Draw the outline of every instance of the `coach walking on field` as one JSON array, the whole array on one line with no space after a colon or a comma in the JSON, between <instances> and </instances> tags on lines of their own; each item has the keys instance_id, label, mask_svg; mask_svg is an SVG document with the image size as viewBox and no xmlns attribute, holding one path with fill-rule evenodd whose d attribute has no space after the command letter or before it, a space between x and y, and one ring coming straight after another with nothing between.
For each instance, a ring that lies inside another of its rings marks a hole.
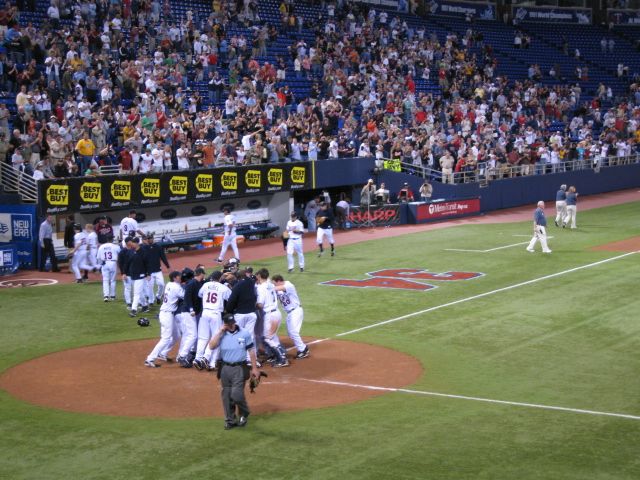
<instances>
[{"instance_id":1,"label":"coach walking on field","mask_svg":"<svg viewBox=\"0 0 640 480\"><path fill-rule=\"evenodd\" d=\"M540 241L543 253L552 253L547 244L546 226L547 224L544 212L545 204L543 201L538 201L536 209L534 213L534 219L533 224L534 234L526 250L533 253L536 242Z\"/></svg>"}]
</instances>

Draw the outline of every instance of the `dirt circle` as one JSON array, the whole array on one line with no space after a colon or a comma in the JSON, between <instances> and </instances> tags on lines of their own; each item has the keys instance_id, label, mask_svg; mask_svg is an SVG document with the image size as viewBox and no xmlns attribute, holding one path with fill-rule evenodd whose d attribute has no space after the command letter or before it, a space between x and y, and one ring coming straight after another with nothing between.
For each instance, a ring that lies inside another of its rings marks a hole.
<instances>
[{"instance_id":1,"label":"dirt circle","mask_svg":"<svg viewBox=\"0 0 640 480\"><path fill-rule=\"evenodd\" d=\"M11 368L0 377L0 387L15 397L29 403L67 411L119 416L184 418L193 417L221 417L220 388L214 373L181 368L174 363L162 363L162 368L150 369L142 364L157 340L143 340L91 346L58 352L34 359ZM263 367L267 374L256 393L247 396L253 415L324 407L355 402L384 394L389 391L362 388L361 384L391 388L405 387L415 382L424 371L419 362L413 357L384 347L338 340L310 342L311 357L300 360L291 360L291 367L278 369Z\"/></svg>"},{"instance_id":2,"label":"dirt circle","mask_svg":"<svg viewBox=\"0 0 640 480\"><path fill-rule=\"evenodd\" d=\"M25 279L13 279L0 281L0 288L12 288L42 286L56 285L58 281L54 279L30 278Z\"/></svg>"}]
</instances>

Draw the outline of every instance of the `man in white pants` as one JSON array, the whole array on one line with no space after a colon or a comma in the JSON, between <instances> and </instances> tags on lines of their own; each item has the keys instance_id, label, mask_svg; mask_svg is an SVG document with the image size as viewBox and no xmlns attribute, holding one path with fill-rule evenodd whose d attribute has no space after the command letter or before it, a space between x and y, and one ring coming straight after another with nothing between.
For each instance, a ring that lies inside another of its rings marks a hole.
<instances>
[{"instance_id":1,"label":"man in white pants","mask_svg":"<svg viewBox=\"0 0 640 480\"><path fill-rule=\"evenodd\" d=\"M297 254L300 271L303 272L305 264L302 241L302 236L304 232L304 227L301 221L297 217L297 213L293 212L291 214L291 220L288 221L286 227L286 231L288 235L288 240L286 249L288 265L288 272L291 273L294 268L294 253Z\"/></svg>"},{"instance_id":2,"label":"man in white pants","mask_svg":"<svg viewBox=\"0 0 640 480\"><path fill-rule=\"evenodd\" d=\"M555 226L558 227L560 222L562 222L565 216L566 212L566 191L567 187L566 184L562 184L556 194L556 209Z\"/></svg>"},{"instance_id":3,"label":"man in white pants","mask_svg":"<svg viewBox=\"0 0 640 480\"><path fill-rule=\"evenodd\" d=\"M220 254L217 260L218 263L222 263L227 250L230 246L234 253L235 258L240 259L237 244L237 240L235 218L228 207L223 210L224 214L224 238Z\"/></svg>"},{"instance_id":4,"label":"man in white pants","mask_svg":"<svg viewBox=\"0 0 640 480\"><path fill-rule=\"evenodd\" d=\"M273 275L272 280L280 303L287 315L286 321L288 334L297 349L296 359L301 359L306 358L310 355L308 347L303 341L300 335L300 332L304 317L304 314L296 288L291 282L287 281L280 275Z\"/></svg>"},{"instance_id":5,"label":"man in white pants","mask_svg":"<svg viewBox=\"0 0 640 480\"><path fill-rule=\"evenodd\" d=\"M142 307L142 312L146 313L150 312L145 294L146 284L148 282L149 272L145 252L140 247L140 241L138 237L131 239L132 249L127 267L126 277L131 278L133 296L131 309L128 316L135 317L137 314L137 309L139 305Z\"/></svg>"},{"instance_id":6,"label":"man in white pants","mask_svg":"<svg viewBox=\"0 0 640 480\"><path fill-rule=\"evenodd\" d=\"M277 306L277 295L274 284L269 281L269 271L263 267L256 274L256 279L258 284L257 291L257 307L263 311L263 336L265 344L267 345L276 359L273 368L288 367L289 363L286 356L286 351L281 344L277 334L281 321L281 314Z\"/></svg>"},{"instance_id":7,"label":"man in white pants","mask_svg":"<svg viewBox=\"0 0 640 480\"><path fill-rule=\"evenodd\" d=\"M81 270L86 263L87 248L86 239L86 234L82 229L81 224L73 224L74 232L75 232L73 241L74 248L70 253L72 256L71 267L75 277L76 283L83 283L83 280Z\"/></svg>"},{"instance_id":8,"label":"man in white pants","mask_svg":"<svg viewBox=\"0 0 640 480\"><path fill-rule=\"evenodd\" d=\"M256 303L257 299L255 281L252 277L251 272L244 269L237 273L237 282L233 285L231 293L226 306L226 311L234 314L234 318L238 326L246 330L250 333L254 345L253 349L257 356L257 351L254 331L257 319L256 308ZM246 356L248 364L250 361L250 355L248 351Z\"/></svg>"},{"instance_id":9,"label":"man in white pants","mask_svg":"<svg viewBox=\"0 0 640 480\"><path fill-rule=\"evenodd\" d=\"M179 301L184 297L184 290L180 282L181 278L181 273L177 271L172 271L169 276L170 282L165 288L163 302L160 308L159 316L160 330L160 339L148 356L145 361L145 366L152 368L157 368L161 366L154 362L158 358L168 362L172 360L166 356L176 342L178 335L177 327L174 316L177 309Z\"/></svg>"},{"instance_id":10,"label":"man in white pants","mask_svg":"<svg viewBox=\"0 0 640 480\"><path fill-rule=\"evenodd\" d=\"M222 313L224 310L224 303L229 297L232 291L226 286L219 282L222 277L222 272L216 271L211 274L209 280L199 290L198 295L202 300L202 314L198 326L198 334L196 358L192 364L199 370L210 370L214 368L218 355L218 349L212 350L209 347L209 341L214 334L219 331L222 326Z\"/></svg>"},{"instance_id":11,"label":"man in white pants","mask_svg":"<svg viewBox=\"0 0 640 480\"><path fill-rule=\"evenodd\" d=\"M131 237L127 237L124 241L125 247L121 249L118 258L118 268L119 268L123 284L123 297L128 310L131 308L132 300L132 280L128 277L126 273L128 270L128 264L133 251L133 243Z\"/></svg>"},{"instance_id":12,"label":"man in white pants","mask_svg":"<svg viewBox=\"0 0 640 480\"><path fill-rule=\"evenodd\" d=\"M566 205L566 212L565 216L563 220L563 228L570 224L570 229L576 229L577 198L578 194L575 187L571 186L567 192Z\"/></svg>"},{"instance_id":13,"label":"man in white pants","mask_svg":"<svg viewBox=\"0 0 640 480\"><path fill-rule=\"evenodd\" d=\"M116 280L117 260L121 249L118 244L112 243L114 237L112 236L108 238L107 243L103 243L98 249L97 255L98 263L101 267L101 272L103 280L103 294L104 302L108 302L110 300L115 300L116 296Z\"/></svg>"},{"instance_id":14,"label":"man in white pants","mask_svg":"<svg viewBox=\"0 0 640 480\"><path fill-rule=\"evenodd\" d=\"M98 265L97 261L98 241L98 237L93 224L86 224L85 229L86 234L87 252L86 262L87 270L95 271Z\"/></svg>"},{"instance_id":15,"label":"man in white pants","mask_svg":"<svg viewBox=\"0 0 640 480\"><path fill-rule=\"evenodd\" d=\"M185 293L181 309L182 311L178 315L182 328L182 336L178 354L177 361L182 368L191 368L194 357L190 357L190 352L195 352L196 343L198 336L198 323L202 310L202 300L197 296L204 283L205 271L203 267L198 267L193 271L187 268L183 270L181 280L184 284Z\"/></svg>"},{"instance_id":16,"label":"man in white pants","mask_svg":"<svg viewBox=\"0 0 640 480\"><path fill-rule=\"evenodd\" d=\"M150 274L149 282L146 285L146 290L145 294L150 303L156 302L159 306L162 302L163 294L165 283L162 271L162 263L168 270L170 266L163 247L154 243L154 233L147 233L143 238L144 244L142 247L145 251L147 258ZM154 293L154 284L157 289Z\"/></svg>"},{"instance_id":17,"label":"man in white pants","mask_svg":"<svg viewBox=\"0 0 640 480\"><path fill-rule=\"evenodd\" d=\"M533 224L534 234L526 250L534 254L534 248L537 241L540 241L543 253L552 253L547 244L546 226L547 224L544 212L545 204L543 201L538 201L536 211L535 209Z\"/></svg>"},{"instance_id":18,"label":"man in white pants","mask_svg":"<svg viewBox=\"0 0 640 480\"><path fill-rule=\"evenodd\" d=\"M331 252L331 256L335 256L335 250L333 232L334 216L333 212L329 207L327 203L323 202L320 209L317 214L316 219L317 227L316 242L319 248L318 258L322 256L324 252L323 243L325 236L330 244Z\"/></svg>"}]
</instances>

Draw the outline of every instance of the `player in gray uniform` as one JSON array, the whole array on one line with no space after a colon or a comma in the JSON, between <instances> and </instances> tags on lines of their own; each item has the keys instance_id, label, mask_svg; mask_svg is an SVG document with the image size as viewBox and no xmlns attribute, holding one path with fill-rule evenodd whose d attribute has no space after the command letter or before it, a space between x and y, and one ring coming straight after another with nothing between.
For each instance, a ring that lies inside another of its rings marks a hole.
<instances>
[{"instance_id":1,"label":"player in gray uniform","mask_svg":"<svg viewBox=\"0 0 640 480\"><path fill-rule=\"evenodd\" d=\"M542 201L538 201L536 211L535 209L533 224L534 234L526 250L533 253L536 242L540 241L543 253L552 253L547 244L546 224L547 226L546 218L544 213L545 203Z\"/></svg>"},{"instance_id":2,"label":"player in gray uniform","mask_svg":"<svg viewBox=\"0 0 640 480\"><path fill-rule=\"evenodd\" d=\"M287 315L286 321L288 334L297 349L296 359L302 359L309 357L309 349L300 336L300 332L304 317L304 314L296 288L291 282L287 281L280 275L273 275L272 280L280 303Z\"/></svg>"},{"instance_id":3,"label":"player in gray uniform","mask_svg":"<svg viewBox=\"0 0 640 480\"><path fill-rule=\"evenodd\" d=\"M116 299L116 280L117 262L120 251L120 245L113 243L113 237L112 235L107 238L107 242L100 245L97 252L97 257L98 263L101 267L101 272L103 280L103 292L104 302Z\"/></svg>"},{"instance_id":4,"label":"player in gray uniform","mask_svg":"<svg viewBox=\"0 0 640 480\"><path fill-rule=\"evenodd\" d=\"M179 301L184 297L184 290L181 284L181 272L174 271L169 274L170 283L166 286L163 297L163 302L160 308L159 316L160 330L161 334L160 339L148 356L145 361L145 366L152 368L156 368L160 366L154 362L158 358L168 362L172 360L167 355L175 343L178 336L177 328L174 316L177 309Z\"/></svg>"},{"instance_id":5,"label":"player in gray uniform","mask_svg":"<svg viewBox=\"0 0 640 480\"><path fill-rule=\"evenodd\" d=\"M566 214L566 191L567 187L564 183L557 192L556 195L556 209L555 226L559 228L559 223L562 221Z\"/></svg>"}]
</instances>

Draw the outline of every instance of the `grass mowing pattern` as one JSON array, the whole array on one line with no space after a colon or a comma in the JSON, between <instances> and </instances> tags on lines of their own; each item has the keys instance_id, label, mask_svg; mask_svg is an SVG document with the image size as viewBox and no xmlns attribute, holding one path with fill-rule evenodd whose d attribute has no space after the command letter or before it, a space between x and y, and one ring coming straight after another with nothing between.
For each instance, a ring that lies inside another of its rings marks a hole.
<instances>
[{"instance_id":1,"label":"grass mowing pattern","mask_svg":"<svg viewBox=\"0 0 640 480\"><path fill-rule=\"evenodd\" d=\"M68 413L27 405L0 391L0 478L191 478L195 477L283 479L384 478L501 478L634 479L640 477L640 422L636 421L397 393L347 406L251 418L248 429L224 432L221 419L189 420L133 419ZM391 324L349 335L342 339L386 345L418 357L426 373L411 389L640 415L640 327L636 319L640 306L637 289L640 254L634 256L413 317ZM308 256L305 274L284 275L296 284L305 309L304 335L329 337L367 325L619 255L619 252L589 251L590 247L640 235L640 204L632 203L579 213L577 232L549 227L551 255L528 254L523 245L488 253L446 252L445 248L482 249L522 242L531 229L530 222L499 225L469 225L340 247L335 258ZM157 336L157 325L142 330L127 316L123 304L102 304L101 284L0 290L3 335L0 339L0 371L33 357L83 345ZM385 268L423 268L436 273L452 270L484 272L486 276L463 282L432 282L439 288L425 292L329 287L318 283L338 278L365 279L368 272ZM259 262L273 273L286 272L286 259L279 257ZM208 399L194 399L195 407Z\"/></svg>"}]
</instances>

